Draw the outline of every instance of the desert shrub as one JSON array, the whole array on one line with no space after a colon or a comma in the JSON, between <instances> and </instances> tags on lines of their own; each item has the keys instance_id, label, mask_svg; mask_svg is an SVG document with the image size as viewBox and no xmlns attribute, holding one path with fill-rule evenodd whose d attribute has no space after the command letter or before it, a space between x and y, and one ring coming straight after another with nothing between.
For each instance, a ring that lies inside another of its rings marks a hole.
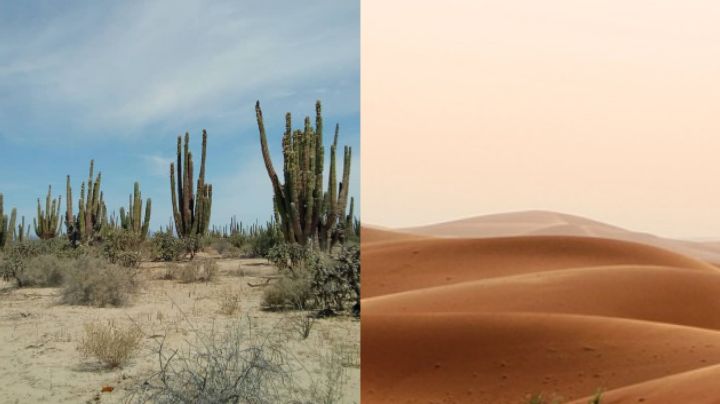
<instances>
[{"instance_id":1,"label":"desert shrub","mask_svg":"<svg viewBox=\"0 0 720 404\"><path fill-rule=\"evenodd\" d=\"M289 318L291 328L295 333L299 335L302 340L307 339L316 320L316 317L307 312L301 312L301 313L294 315Z\"/></svg>"},{"instance_id":2,"label":"desert shrub","mask_svg":"<svg viewBox=\"0 0 720 404\"><path fill-rule=\"evenodd\" d=\"M18 283L23 286L30 287L34 286L39 287L51 287L60 286L66 274L71 271L76 260L67 258L59 258L53 255L44 254L27 259L23 264L23 270L18 275Z\"/></svg>"},{"instance_id":3,"label":"desert shrub","mask_svg":"<svg viewBox=\"0 0 720 404\"><path fill-rule=\"evenodd\" d=\"M277 226L272 224L260 229L254 234L248 237L247 242L247 252L254 257L267 257L271 248L282 243L282 236Z\"/></svg>"},{"instance_id":4,"label":"desert shrub","mask_svg":"<svg viewBox=\"0 0 720 404\"><path fill-rule=\"evenodd\" d=\"M299 309L307 307L312 296L311 283L311 279L304 275L290 275L281 277L275 282L271 284L264 290L263 297L263 306L267 309L275 310L294 309Z\"/></svg>"},{"instance_id":5,"label":"desert shrub","mask_svg":"<svg viewBox=\"0 0 720 404\"><path fill-rule=\"evenodd\" d=\"M176 403L268 403L291 402L288 398L293 382L291 375L292 370L289 364L291 357L283 348L283 341L279 339L279 333L260 335L250 328L237 323L232 325L223 333L212 329L208 332L194 331L194 340L188 340L186 349L171 349L165 346L165 341L159 342L156 352L158 359L158 369L149 379L141 382L135 389L131 402Z\"/></svg>"},{"instance_id":6,"label":"desert shrub","mask_svg":"<svg viewBox=\"0 0 720 404\"><path fill-rule=\"evenodd\" d=\"M316 258L313 270L312 288L316 301L317 307L323 310L343 311L345 307L345 302L354 301L353 313L359 315L360 308L360 250L356 247L343 247L337 257L331 260Z\"/></svg>"},{"instance_id":7,"label":"desert shrub","mask_svg":"<svg viewBox=\"0 0 720 404\"><path fill-rule=\"evenodd\" d=\"M330 351L323 354L321 358L321 370L323 378L322 381L314 380L310 387L310 402L321 404L332 404L342 402L344 385L347 383L348 376L347 371L342 364L342 359L337 349L331 349Z\"/></svg>"},{"instance_id":8,"label":"desert shrub","mask_svg":"<svg viewBox=\"0 0 720 404\"><path fill-rule=\"evenodd\" d=\"M311 244L304 246L293 244L282 244L272 248L268 257L279 269L283 277L266 289L263 300L266 308L279 309L298 309L315 308L327 315L340 311L344 311L348 302L354 302L353 312L359 316L360 304L360 251L358 247L343 247L335 257L320 251Z\"/></svg>"},{"instance_id":9,"label":"desert shrub","mask_svg":"<svg viewBox=\"0 0 720 404\"><path fill-rule=\"evenodd\" d=\"M108 368L113 368L125 365L134 355L140 346L143 333L137 326L133 326L126 328L117 327L114 322L102 323L95 322L86 324L83 337L78 344L78 349L85 358L92 357L96 359Z\"/></svg>"},{"instance_id":10,"label":"desert shrub","mask_svg":"<svg viewBox=\"0 0 720 404\"><path fill-rule=\"evenodd\" d=\"M100 307L110 306L117 307L124 305L130 296L137 288L136 271L131 268L121 267L98 258L90 257L82 257L75 261L75 266L65 277L61 294L61 303L75 305L86 305Z\"/></svg>"},{"instance_id":11,"label":"desert shrub","mask_svg":"<svg viewBox=\"0 0 720 404\"><path fill-rule=\"evenodd\" d=\"M603 391L602 389L598 389L594 395L593 395L589 401L589 404L601 404L602 397Z\"/></svg>"},{"instance_id":12,"label":"desert shrub","mask_svg":"<svg viewBox=\"0 0 720 404\"><path fill-rule=\"evenodd\" d=\"M185 246L181 239L174 237L172 233L164 231L160 231L155 233L154 233L151 241L153 246L154 254L154 259L161 261L176 261L182 258L185 253Z\"/></svg>"},{"instance_id":13,"label":"desert shrub","mask_svg":"<svg viewBox=\"0 0 720 404\"><path fill-rule=\"evenodd\" d=\"M229 239L221 238L217 238L211 243L211 247L217 251L221 256L234 258L242 256L242 252L239 247L233 245Z\"/></svg>"},{"instance_id":14,"label":"desert shrub","mask_svg":"<svg viewBox=\"0 0 720 404\"><path fill-rule=\"evenodd\" d=\"M208 282L212 280L216 277L218 269L217 263L214 259L208 258L193 261L179 268L177 277L182 283L203 282Z\"/></svg>"},{"instance_id":15,"label":"desert shrub","mask_svg":"<svg viewBox=\"0 0 720 404\"><path fill-rule=\"evenodd\" d=\"M281 243L270 248L266 256L268 260L274 264L280 271L289 270L293 272L300 271L306 269L308 262L317 258L321 253L311 243L305 246L294 243Z\"/></svg>"},{"instance_id":16,"label":"desert shrub","mask_svg":"<svg viewBox=\"0 0 720 404\"><path fill-rule=\"evenodd\" d=\"M18 287L22 287L27 286L22 282L26 279L23 274L28 260L41 254L43 250L42 244L34 241L24 241L12 243L6 246L4 259L1 261L0 271L4 280L9 281L14 279Z\"/></svg>"},{"instance_id":17,"label":"desert shrub","mask_svg":"<svg viewBox=\"0 0 720 404\"><path fill-rule=\"evenodd\" d=\"M132 232L121 229L113 229L105 233L101 248L102 254L109 262L118 264L125 267L138 267L142 257L141 251L142 239L139 235Z\"/></svg>"},{"instance_id":18,"label":"desert shrub","mask_svg":"<svg viewBox=\"0 0 720 404\"><path fill-rule=\"evenodd\" d=\"M217 298L218 299L219 311L220 313L228 316L233 315L240 310L240 304L241 298L240 293L229 288L227 288L222 290L219 294Z\"/></svg>"}]
</instances>

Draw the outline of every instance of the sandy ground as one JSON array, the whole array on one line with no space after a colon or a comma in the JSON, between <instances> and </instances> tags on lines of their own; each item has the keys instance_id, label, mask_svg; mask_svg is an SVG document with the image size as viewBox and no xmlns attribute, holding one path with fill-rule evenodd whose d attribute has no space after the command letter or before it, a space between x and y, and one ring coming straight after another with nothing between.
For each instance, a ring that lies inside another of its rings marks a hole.
<instances>
[{"instance_id":1,"label":"sandy ground","mask_svg":"<svg viewBox=\"0 0 720 404\"><path fill-rule=\"evenodd\" d=\"M720 366L720 269L695 255L682 254L683 248L666 249L629 238L580 235L584 231L601 227L597 222L565 216L530 213L517 218L502 215L423 228L422 237L376 228L366 234L373 242L363 245L362 396L364 403L524 403L531 395L541 393L548 400L584 402L599 389L604 391L602 403L715 403L720 402L720 386L717 382ZM528 228L546 228L549 219L565 222L564 235L507 235ZM482 239L463 235L483 233ZM503 236L491 237L486 232L497 232ZM441 237L431 236L434 229Z\"/></svg>"},{"instance_id":2,"label":"sandy ground","mask_svg":"<svg viewBox=\"0 0 720 404\"><path fill-rule=\"evenodd\" d=\"M348 356L347 381L344 386L344 403L358 403L360 394L359 345L360 322L347 316L316 321L308 340L302 340L293 330L287 314L259 310L263 287L249 287L248 283L258 284L266 276L275 274L276 270L263 259L218 259L220 270L217 279L209 283L182 284L177 281L157 279L166 268L160 263L147 263L142 266L143 287L126 308L95 308L57 304L59 290L54 288L34 288L16 289L0 283L0 402L5 403L45 403L122 402L126 400L128 388L144 380L157 366L157 356L153 353L160 335L167 335L168 344L179 344L191 337L190 324L199 329L220 329L241 317L248 318L260 329L285 334L288 339L288 349L308 368L295 373L301 385L311 380L323 380L317 365L322 357L334 346ZM77 344L83 334L84 324L95 321L114 321L118 324L138 324L145 335L140 353L124 369L104 370L91 359L83 358L77 350ZM227 291L240 293L240 312L230 316L219 313L220 296ZM104 386L113 386L114 392L100 393Z\"/></svg>"}]
</instances>

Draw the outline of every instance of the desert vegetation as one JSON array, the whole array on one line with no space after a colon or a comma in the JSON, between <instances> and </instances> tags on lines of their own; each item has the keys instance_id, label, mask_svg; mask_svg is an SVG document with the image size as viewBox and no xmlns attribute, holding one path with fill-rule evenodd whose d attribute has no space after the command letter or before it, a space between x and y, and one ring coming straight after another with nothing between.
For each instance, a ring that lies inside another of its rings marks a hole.
<instances>
[{"instance_id":1,"label":"desert vegetation","mask_svg":"<svg viewBox=\"0 0 720 404\"><path fill-rule=\"evenodd\" d=\"M202 131L200 167L196 175L189 133L176 139L177 160L169 166L172 218L165 228L151 229L153 199L143 199L140 181L135 181L127 205L119 208L117 216L106 204L101 173L95 171L95 160L90 160L87 179L80 184L79 197L74 200L72 178L66 175L66 196L54 196L49 186L43 205L38 197L36 216L32 219L33 235L14 208L6 215L0 193L0 288L0 321L21 329L28 318L42 318L52 313L57 322L43 322L48 327L59 327L62 337L53 341L44 330L39 345L73 343L74 360L61 359L62 372L93 371L102 387L80 388L93 398L92 391L119 396L115 372L122 372L124 399L140 402L342 402L359 400L359 323L360 305L359 220L354 217L354 200L348 197L351 149L345 146L342 176L338 182L335 162L338 145L338 126L331 146L329 171L325 169L321 104L317 102L314 128L306 117L304 129L292 131L289 113L282 142L285 183L280 183L273 168L259 102L256 109L260 136L259 153L264 157L274 195L270 220L245 224L232 217L227 225L211 225L213 187L206 179L208 132ZM26 297L38 295L38 302ZM55 350L70 352L62 346Z\"/></svg>"}]
</instances>

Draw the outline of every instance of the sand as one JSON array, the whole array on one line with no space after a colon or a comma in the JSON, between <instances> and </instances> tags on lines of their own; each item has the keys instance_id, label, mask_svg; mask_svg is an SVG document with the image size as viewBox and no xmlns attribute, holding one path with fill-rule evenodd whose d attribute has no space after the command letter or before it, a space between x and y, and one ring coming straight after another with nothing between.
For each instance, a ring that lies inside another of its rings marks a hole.
<instances>
[{"instance_id":1,"label":"sand","mask_svg":"<svg viewBox=\"0 0 720 404\"><path fill-rule=\"evenodd\" d=\"M167 335L169 344L182 344L185 339L191 338L190 325L207 331L213 326L218 330L240 318L250 318L258 328L278 333L287 333L289 350L308 367L307 371L298 371L296 376L301 384L313 379L323 380L318 368L319 357L334 346L340 346L345 353L358 352L360 322L347 316L320 320L315 323L307 341L296 336L287 320L288 314L260 311L262 287L248 287L248 283L261 283L263 276L276 274L276 269L262 259L224 259L218 261L220 269L218 278L210 283L183 284L176 281L156 279L164 270L164 264L157 263L143 264L144 287L132 300L127 308L95 308L57 304L59 290L55 288L11 288L6 284L0 284L0 397L1 403L43 403L124 402L129 387L142 380L157 367L157 358L153 352L160 335ZM131 321L141 325L144 335L141 352L123 369L103 370L94 360L82 358L77 350L77 344L82 335L84 324L97 320L129 325ZM346 367L348 377L344 389L344 402L359 403L359 367ZM241 295L240 312L228 316L219 312L220 297L227 289ZM112 386L115 390L107 394L100 392L104 386Z\"/></svg>"},{"instance_id":2,"label":"sand","mask_svg":"<svg viewBox=\"0 0 720 404\"><path fill-rule=\"evenodd\" d=\"M521 403L539 392L547 399L584 402L600 388L604 391L602 403L645 402L659 403L672 402L712 403L720 401L720 289L720 270L708 261L673 250L632 240L591 235L508 235L523 226L499 231L503 236L475 238L452 236L433 237L429 231L422 232L423 238L410 239L407 233L392 236L387 229L369 245L363 244L362 401L369 403L407 402L412 403ZM479 220L473 219L466 223L455 222L450 227L470 233ZM508 217L495 217L496 232ZM582 220L582 226L597 227L597 222ZM523 219L545 219L532 213ZM481 220L480 228L493 220Z\"/></svg>"}]
</instances>

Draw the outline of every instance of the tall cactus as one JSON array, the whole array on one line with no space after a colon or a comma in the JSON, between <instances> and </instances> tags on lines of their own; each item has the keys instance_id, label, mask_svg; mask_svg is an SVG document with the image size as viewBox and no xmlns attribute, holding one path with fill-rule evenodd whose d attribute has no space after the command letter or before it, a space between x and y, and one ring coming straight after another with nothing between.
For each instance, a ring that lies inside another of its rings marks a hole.
<instances>
[{"instance_id":1,"label":"tall cactus","mask_svg":"<svg viewBox=\"0 0 720 404\"><path fill-rule=\"evenodd\" d=\"M193 187L193 175L194 167L192 155L189 149L189 133L185 132L184 149L181 136L177 137L177 182L176 179L174 162L170 166L170 181L175 229L179 237L184 238L205 234L209 228L212 202L212 184L205 184L205 171L207 140L207 132L203 129L202 136L202 149L200 170L195 191Z\"/></svg>"},{"instance_id":2,"label":"tall cactus","mask_svg":"<svg viewBox=\"0 0 720 404\"><path fill-rule=\"evenodd\" d=\"M120 220L122 228L137 235L143 240L145 240L148 234L151 212L151 199L148 198L145 205L145 209L144 220L142 216L142 200L139 182L134 182L134 194L129 196L129 204L127 214L123 207L120 208Z\"/></svg>"},{"instance_id":3,"label":"tall cactus","mask_svg":"<svg viewBox=\"0 0 720 404\"><path fill-rule=\"evenodd\" d=\"M17 233L14 233L13 236L14 240L17 241L22 242L28 239L29 239L30 231L30 225L26 226L25 222L25 218L23 215L21 219L21 225L20 223L17 227Z\"/></svg>"},{"instance_id":4,"label":"tall cactus","mask_svg":"<svg viewBox=\"0 0 720 404\"><path fill-rule=\"evenodd\" d=\"M12 209L10 217L7 216L4 212L4 197L2 193L0 193L0 248L4 247L7 241L14 239L14 232L16 217L17 213L15 208Z\"/></svg>"},{"instance_id":5,"label":"tall cactus","mask_svg":"<svg viewBox=\"0 0 720 404\"><path fill-rule=\"evenodd\" d=\"M345 145L342 178L341 183L337 183L336 158L339 124L335 128L335 134L331 151L327 190L323 193L324 152L323 139L323 123L320 100L316 104L315 128L311 126L310 116L305 118L303 130L293 130L290 112L285 115L285 130L282 141L284 162L283 167L284 183L281 183L272 163L268 147L262 112L258 101L256 105L256 116L260 134L261 148L265 165L274 190L274 206L277 212L280 227L286 241L305 245L309 240L317 239L321 248L328 250L342 237L338 224L344 221L348 198L350 169L351 165L351 148Z\"/></svg>"},{"instance_id":6,"label":"tall cactus","mask_svg":"<svg viewBox=\"0 0 720 404\"><path fill-rule=\"evenodd\" d=\"M65 221L68 237L75 244L82 242L93 242L99 234L102 227L107 221L107 212L105 204L103 200L103 194L100 189L101 183L101 173L98 173L93 182L94 164L94 160L90 160L90 164L88 180L81 184L81 193L78 202L78 214L73 216L72 190L69 174L67 177L67 205Z\"/></svg>"},{"instance_id":7,"label":"tall cactus","mask_svg":"<svg viewBox=\"0 0 720 404\"><path fill-rule=\"evenodd\" d=\"M35 233L39 238L45 240L54 238L59 234L62 223L60 219L61 199L60 195L56 201L52 197L52 189L49 185L45 203L45 208L43 211L39 197L37 200L37 218L33 220L33 225Z\"/></svg>"}]
</instances>

